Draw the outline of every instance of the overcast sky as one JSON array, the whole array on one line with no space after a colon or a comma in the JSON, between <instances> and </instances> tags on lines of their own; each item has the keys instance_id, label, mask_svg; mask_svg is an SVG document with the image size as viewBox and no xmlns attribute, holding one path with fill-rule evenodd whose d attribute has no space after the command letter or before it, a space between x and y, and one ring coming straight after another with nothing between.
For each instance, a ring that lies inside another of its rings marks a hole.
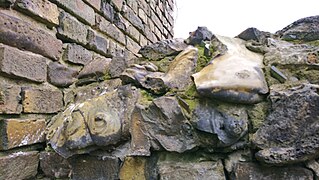
<instances>
[{"instance_id":1,"label":"overcast sky","mask_svg":"<svg viewBox=\"0 0 319 180\"><path fill-rule=\"evenodd\" d=\"M237 35L248 27L255 27L260 30L272 32L273 33L285 27L294 21L307 16L319 15L319 0L176 0L175 23L175 37L187 38L189 32L194 31L199 26L207 26L213 33L226 36L230 36L232 37Z\"/></svg>"}]
</instances>

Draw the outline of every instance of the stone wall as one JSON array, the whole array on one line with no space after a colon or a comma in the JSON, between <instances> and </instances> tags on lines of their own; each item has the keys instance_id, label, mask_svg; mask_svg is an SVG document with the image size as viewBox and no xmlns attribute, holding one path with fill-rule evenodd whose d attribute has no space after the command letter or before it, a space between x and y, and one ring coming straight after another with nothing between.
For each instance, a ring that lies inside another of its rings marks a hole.
<instances>
[{"instance_id":1,"label":"stone wall","mask_svg":"<svg viewBox=\"0 0 319 180\"><path fill-rule=\"evenodd\" d=\"M138 56L139 47L165 39L173 37L173 30L174 20L172 16L174 5L174 0L28 0L0 0L0 120L0 179L14 179L41 178L41 174L51 175L52 178L69 177L70 171L64 169L70 168L64 159L51 152L44 151L46 147L45 138L46 123L56 114L64 109L69 104L77 100L86 98L99 90L98 85L86 91L87 85L109 80L115 84L121 84L117 78L123 69L130 64L130 60ZM54 162L58 163L61 171L55 173ZM80 169L81 160L71 167ZM101 162L100 166L114 163L113 161ZM41 169L38 165L41 158ZM80 177L76 173L74 177Z\"/></svg>"}]
</instances>

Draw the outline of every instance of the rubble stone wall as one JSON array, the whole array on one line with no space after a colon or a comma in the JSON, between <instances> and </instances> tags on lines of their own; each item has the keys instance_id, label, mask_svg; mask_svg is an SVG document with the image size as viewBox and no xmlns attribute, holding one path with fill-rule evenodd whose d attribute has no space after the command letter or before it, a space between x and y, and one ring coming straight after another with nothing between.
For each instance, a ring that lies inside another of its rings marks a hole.
<instances>
[{"instance_id":1,"label":"rubble stone wall","mask_svg":"<svg viewBox=\"0 0 319 180\"><path fill-rule=\"evenodd\" d=\"M174 0L0 0L0 7L0 179L25 179L39 177L39 172L43 175L43 168L38 167L40 159L51 161L49 165L42 162L41 167L52 166L52 162L65 162L61 158L44 151L46 147L45 138L45 127L49 120L56 114L61 111L76 98L81 100L81 94L84 90L77 94L74 89L83 89L89 84L111 78L115 83L120 83L117 77L123 67L129 64L128 60L136 57L140 47L165 39L172 38L174 21L173 16ZM53 177L68 177L70 171L62 171L57 174L53 174ZM65 168L59 167L61 169L68 169L70 165L66 164ZM111 67L110 73L105 73ZM93 90L87 94L94 94ZM52 174L53 171L44 174Z\"/></svg>"}]
</instances>

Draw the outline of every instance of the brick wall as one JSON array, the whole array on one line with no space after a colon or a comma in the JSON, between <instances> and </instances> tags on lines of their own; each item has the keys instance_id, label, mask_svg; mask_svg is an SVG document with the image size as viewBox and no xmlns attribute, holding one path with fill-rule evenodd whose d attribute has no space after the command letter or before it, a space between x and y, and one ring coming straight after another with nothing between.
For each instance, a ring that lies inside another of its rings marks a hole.
<instances>
[{"instance_id":1,"label":"brick wall","mask_svg":"<svg viewBox=\"0 0 319 180\"><path fill-rule=\"evenodd\" d=\"M105 74L107 68L117 66L127 65L129 60L136 57L140 47L163 39L172 38L174 21L172 14L175 0L0 0L0 7L0 150L0 179L23 179L35 177L38 169L39 157L45 158L47 153L38 153L46 148L45 141L45 126L49 119L62 110L70 101L70 92L85 85L107 79L117 80L118 72Z\"/></svg>"}]
</instances>

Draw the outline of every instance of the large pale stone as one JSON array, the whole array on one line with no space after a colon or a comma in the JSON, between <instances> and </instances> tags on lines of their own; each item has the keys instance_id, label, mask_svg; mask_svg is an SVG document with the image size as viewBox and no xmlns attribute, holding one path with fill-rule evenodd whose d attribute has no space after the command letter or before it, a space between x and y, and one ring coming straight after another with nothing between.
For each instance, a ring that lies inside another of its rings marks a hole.
<instances>
[{"instance_id":1,"label":"large pale stone","mask_svg":"<svg viewBox=\"0 0 319 180\"><path fill-rule=\"evenodd\" d=\"M268 91L268 87L266 83L262 69L263 67L263 57L246 49L245 45L245 41L241 40L241 39L216 36L221 42L227 46L228 51L223 55L217 57L207 66L199 72L193 75L194 81L197 89L200 94L204 96L215 98L225 101L239 103L244 103L253 104L262 101L263 97Z\"/></svg>"},{"instance_id":2,"label":"large pale stone","mask_svg":"<svg viewBox=\"0 0 319 180\"><path fill-rule=\"evenodd\" d=\"M0 131L2 136L2 140L0 146L0 150L6 150L22 146L29 145L37 143L40 143L45 141L45 130L46 126L45 121L44 119L20 119L22 120L16 119L2 119L4 120L0 120Z\"/></svg>"},{"instance_id":3,"label":"large pale stone","mask_svg":"<svg viewBox=\"0 0 319 180\"><path fill-rule=\"evenodd\" d=\"M27 50L44 56L50 58L54 60L58 60L61 55L62 51L62 42L55 37L41 29L39 29L34 26L15 17L0 13L0 24L2 24L0 27L0 42L12 46Z\"/></svg>"}]
</instances>

